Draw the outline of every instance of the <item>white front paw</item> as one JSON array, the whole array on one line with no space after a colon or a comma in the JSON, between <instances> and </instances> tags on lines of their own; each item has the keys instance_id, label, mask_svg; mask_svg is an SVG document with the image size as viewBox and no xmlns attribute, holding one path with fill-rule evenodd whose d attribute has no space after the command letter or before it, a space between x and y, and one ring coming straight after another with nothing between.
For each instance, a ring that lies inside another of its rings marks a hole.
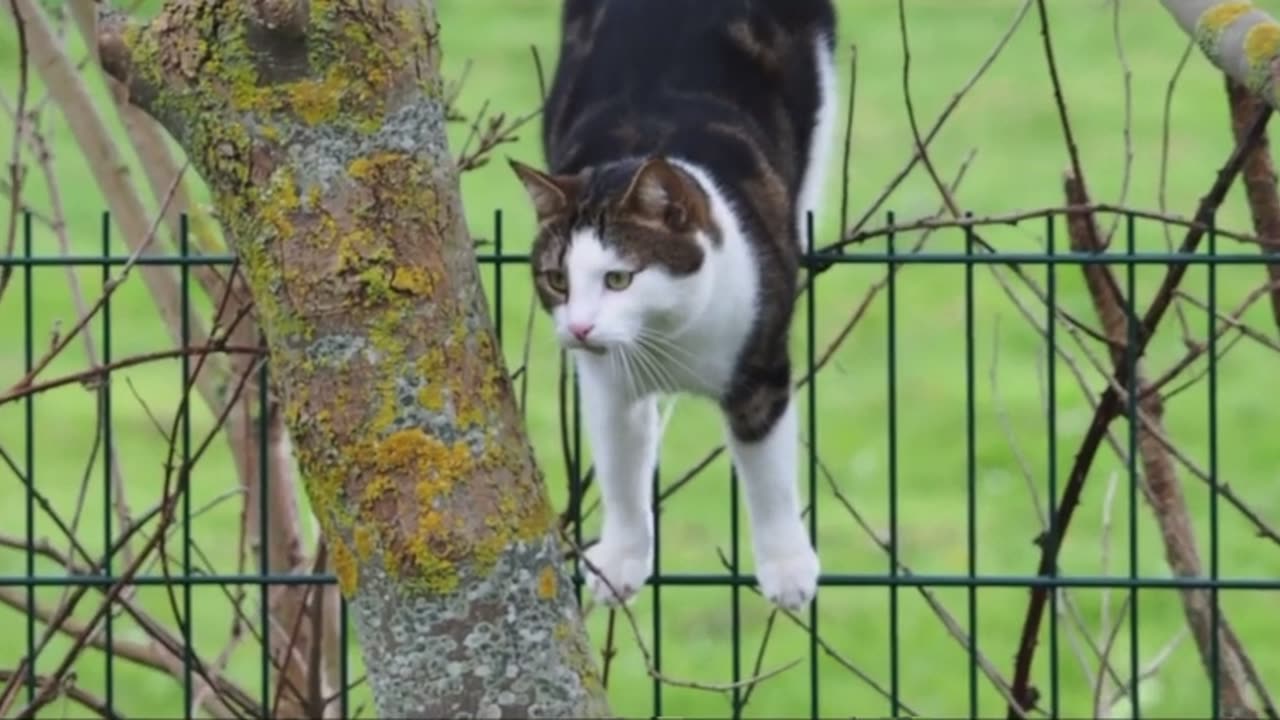
<instances>
[{"instance_id":1,"label":"white front paw","mask_svg":"<svg viewBox=\"0 0 1280 720\"><path fill-rule=\"evenodd\" d=\"M762 594L772 603L787 610L799 611L815 596L820 569L818 557L809 544L805 542L784 551L776 551L758 558L757 576Z\"/></svg>"},{"instance_id":2,"label":"white front paw","mask_svg":"<svg viewBox=\"0 0 1280 720\"><path fill-rule=\"evenodd\" d=\"M607 606L614 606L627 602L638 592L652 572L652 554L651 545L647 543L622 543L602 540L585 551L586 562L583 572L591 591L598 601ZM601 573L608 582L600 578Z\"/></svg>"}]
</instances>

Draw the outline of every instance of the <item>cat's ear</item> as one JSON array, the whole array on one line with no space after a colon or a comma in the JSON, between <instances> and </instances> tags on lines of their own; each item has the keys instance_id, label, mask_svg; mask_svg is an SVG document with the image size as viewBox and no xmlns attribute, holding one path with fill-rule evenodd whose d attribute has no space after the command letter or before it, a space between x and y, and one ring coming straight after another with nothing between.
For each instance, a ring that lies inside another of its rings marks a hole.
<instances>
[{"instance_id":1,"label":"cat's ear","mask_svg":"<svg viewBox=\"0 0 1280 720\"><path fill-rule=\"evenodd\" d=\"M646 160L636 172L621 202L623 209L645 218L659 221L674 229L683 229L693 220L703 215L705 200L691 182L665 158L655 156Z\"/></svg>"},{"instance_id":2,"label":"cat's ear","mask_svg":"<svg viewBox=\"0 0 1280 720\"><path fill-rule=\"evenodd\" d=\"M559 177L542 172L508 157L508 162L524 186L531 200L539 220L566 213L573 201L573 196L576 191L576 185L572 177Z\"/></svg>"}]
</instances>

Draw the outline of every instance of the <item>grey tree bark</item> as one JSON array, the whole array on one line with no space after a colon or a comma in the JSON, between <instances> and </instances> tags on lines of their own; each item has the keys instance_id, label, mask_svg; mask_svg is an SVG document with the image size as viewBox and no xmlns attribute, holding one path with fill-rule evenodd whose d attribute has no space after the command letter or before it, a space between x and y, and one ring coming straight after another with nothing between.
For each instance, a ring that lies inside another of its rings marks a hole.
<instances>
[{"instance_id":1,"label":"grey tree bark","mask_svg":"<svg viewBox=\"0 0 1280 720\"><path fill-rule=\"evenodd\" d=\"M104 68L128 87L131 101L158 119L183 147L214 192L216 211L241 260L269 350L274 381L306 487L352 613L378 711L385 717L504 716L589 717L609 713L566 569L557 524L530 449L489 320L446 138L439 29L432 0L173 0L145 27L110 13L100 17L99 48Z\"/></svg>"},{"instance_id":2,"label":"grey tree bark","mask_svg":"<svg viewBox=\"0 0 1280 720\"><path fill-rule=\"evenodd\" d=\"M1280 66L1280 25L1270 15L1247 0L1161 0L1163 5L1184 31L1194 39L1207 58L1231 78L1265 99L1272 107L1280 108L1276 81Z\"/></svg>"}]
</instances>

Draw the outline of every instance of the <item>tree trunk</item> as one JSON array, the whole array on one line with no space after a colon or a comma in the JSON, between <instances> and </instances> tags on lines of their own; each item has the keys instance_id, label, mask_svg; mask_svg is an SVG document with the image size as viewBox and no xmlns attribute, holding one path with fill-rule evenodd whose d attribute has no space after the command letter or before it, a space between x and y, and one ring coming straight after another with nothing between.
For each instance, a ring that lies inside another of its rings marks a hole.
<instances>
[{"instance_id":1,"label":"tree trunk","mask_svg":"<svg viewBox=\"0 0 1280 720\"><path fill-rule=\"evenodd\" d=\"M173 0L145 28L114 14L103 15L98 43L105 68L128 86L132 101L156 117L182 145L214 192L216 210L243 264L270 352L271 369L309 496L321 523L334 568L350 606L378 710L382 716L596 716L609 713L567 574L553 513L520 419L488 316L445 135L444 95L439 73L439 29L432 0L310 0Z\"/></svg>"},{"instance_id":2,"label":"tree trunk","mask_svg":"<svg viewBox=\"0 0 1280 720\"><path fill-rule=\"evenodd\" d=\"M1268 13L1246 0L1160 0L1184 31L1192 37L1207 57L1228 76L1262 97L1274 108L1280 109L1276 79L1280 68L1280 25Z\"/></svg>"}]
</instances>

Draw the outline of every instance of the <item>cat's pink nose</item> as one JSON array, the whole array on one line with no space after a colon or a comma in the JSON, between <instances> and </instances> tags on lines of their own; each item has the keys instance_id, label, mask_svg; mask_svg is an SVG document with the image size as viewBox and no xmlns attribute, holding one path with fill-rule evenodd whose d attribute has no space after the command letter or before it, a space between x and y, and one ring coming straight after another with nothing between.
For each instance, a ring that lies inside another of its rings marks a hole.
<instances>
[{"instance_id":1,"label":"cat's pink nose","mask_svg":"<svg viewBox=\"0 0 1280 720\"><path fill-rule=\"evenodd\" d=\"M590 323L570 323L569 328L570 332L580 341L585 341L593 329L594 325Z\"/></svg>"}]
</instances>

